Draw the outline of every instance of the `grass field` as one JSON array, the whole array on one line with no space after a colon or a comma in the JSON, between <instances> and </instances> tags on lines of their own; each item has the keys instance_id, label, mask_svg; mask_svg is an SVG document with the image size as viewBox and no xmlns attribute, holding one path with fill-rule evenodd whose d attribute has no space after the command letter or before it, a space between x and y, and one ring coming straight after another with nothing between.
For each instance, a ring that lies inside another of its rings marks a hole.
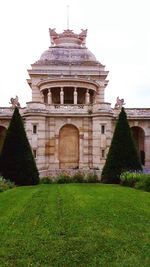
<instances>
[{"instance_id":1,"label":"grass field","mask_svg":"<svg viewBox=\"0 0 150 267\"><path fill-rule=\"evenodd\" d=\"M140 191L119 186L92 184L70 184L62 185L54 184L52 185L42 185L31 187L23 187L12 189L0 194L0 266L26 267L29 266L49 266L78 267L82 266L91 267L98 266L111 267L115 266L120 267L130 267L128 266L141 267L150 266L150 193Z\"/></svg>"}]
</instances>

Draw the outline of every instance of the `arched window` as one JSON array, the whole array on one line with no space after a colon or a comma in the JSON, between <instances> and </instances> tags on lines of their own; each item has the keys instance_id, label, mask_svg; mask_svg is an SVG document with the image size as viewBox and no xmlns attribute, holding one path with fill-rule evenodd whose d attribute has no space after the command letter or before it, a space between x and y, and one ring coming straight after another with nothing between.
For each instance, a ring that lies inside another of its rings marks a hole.
<instances>
[{"instance_id":1,"label":"arched window","mask_svg":"<svg viewBox=\"0 0 150 267\"><path fill-rule=\"evenodd\" d=\"M145 165L145 151L144 144L145 136L144 131L141 127L135 126L133 127L131 127L131 132L132 130L133 137L135 141L136 146L139 153L139 156L141 160L142 165Z\"/></svg>"},{"instance_id":2,"label":"arched window","mask_svg":"<svg viewBox=\"0 0 150 267\"><path fill-rule=\"evenodd\" d=\"M5 127L1 126L0 127L0 152L1 152L4 141L6 133L6 129L7 130Z\"/></svg>"}]
</instances>

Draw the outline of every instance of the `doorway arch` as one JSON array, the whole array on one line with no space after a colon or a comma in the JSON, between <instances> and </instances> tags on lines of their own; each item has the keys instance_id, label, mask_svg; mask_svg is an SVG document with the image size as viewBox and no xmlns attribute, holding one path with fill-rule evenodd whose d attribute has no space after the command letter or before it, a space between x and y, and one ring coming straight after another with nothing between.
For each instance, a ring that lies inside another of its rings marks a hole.
<instances>
[{"instance_id":1,"label":"doorway arch","mask_svg":"<svg viewBox=\"0 0 150 267\"><path fill-rule=\"evenodd\" d=\"M77 128L74 125L70 124L66 124L68 125L64 125L60 130L59 135L59 167L60 169L73 168L78 168L79 166L79 132Z\"/></svg>"},{"instance_id":2,"label":"doorway arch","mask_svg":"<svg viewBox=\"0 0 150 267\"><path fill-rule=\"evenodd\" d=\"M131 132L132 130L133 137L135 141L135 142L139 155L142 165L145 165L145 150L144 146L145 136L144 130L141 127L137 126L133 126L135 127L131 127Z\"/></svg>"},{"instance_id":3,"label":"doorway arch","mask_svg":"<svg viewBox=\"0 0 150 267\"><path fill-rule=\"evenodd\" d=\"M4 126L0 126L0 152L1 152L3 145L6 133L6 129L7 130Z\"/></svg>"}]
</instances>

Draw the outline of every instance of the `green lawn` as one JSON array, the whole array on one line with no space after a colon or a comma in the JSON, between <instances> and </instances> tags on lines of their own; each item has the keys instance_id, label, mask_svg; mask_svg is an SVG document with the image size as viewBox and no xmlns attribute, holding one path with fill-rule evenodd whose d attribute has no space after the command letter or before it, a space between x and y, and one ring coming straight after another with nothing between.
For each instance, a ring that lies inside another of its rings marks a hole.
<instances>
[{"instance_id":1,"label":"green lawn","mask_svg":"<svg viewBox=\"0 0 150 267\"><path fill-rule=\"evenodd\" d=\"M92 184L71 184L61 185L55 184L53 185L42 185L31 187L23 187L12 189L0 194L0 266L14 267L41 266L81 267L79 266L91 267L98 266L111 267L115 266L122 267L134 266L135 267L150 267L150 193L140 191L129 188L125 188L120 186Z\"/></svg>"}]
</instances>

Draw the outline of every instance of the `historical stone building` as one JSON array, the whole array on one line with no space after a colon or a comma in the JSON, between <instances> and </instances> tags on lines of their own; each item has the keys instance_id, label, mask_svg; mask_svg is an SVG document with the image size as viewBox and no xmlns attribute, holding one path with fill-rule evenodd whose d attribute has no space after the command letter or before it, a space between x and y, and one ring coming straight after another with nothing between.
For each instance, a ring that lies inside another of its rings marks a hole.
<instances>
[{"instance_id":1,"label":"historical stone building","mask_svg":"<svg viewBox=\"0 0 150 267\"><path fill-rule=\"evenodd\" d=\"M28 72L30 77L28 83L32 90L32 101L27 103L26 108L20 108L20 112L24 118L26 131L36 159L37 165L41 175L48 175L51 170L78 169L82 169L86 170L93 169L102 169L111 141L117 116L123 103L119 98L114 110L109 103L105 102L105 88L108 83L107 78L108 72L105 68L86 47L86 39L87 31L83 29L79 35L68 29L59 34L53 29L49 29L51 44L48 50L43 53L38 61L31 65L31 69ZM143 165L150 169L150 109L126 109L130 125L132 129ZM5 108L0 108L0 150L4 139L5 133L12 115L12 108Z\"/></svg>"}]
</instances>

